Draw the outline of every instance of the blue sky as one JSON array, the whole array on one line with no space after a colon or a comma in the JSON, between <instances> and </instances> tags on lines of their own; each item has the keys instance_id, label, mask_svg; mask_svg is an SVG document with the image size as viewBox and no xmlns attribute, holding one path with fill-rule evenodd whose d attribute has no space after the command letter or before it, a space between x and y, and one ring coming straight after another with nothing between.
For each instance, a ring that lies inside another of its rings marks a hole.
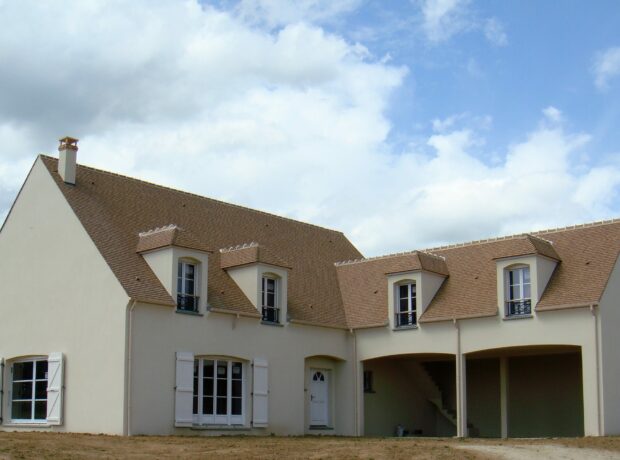
<instances>
[{"instance_id":1,"label":"blue sky","mask_svg":"<svg viewBox=\"0 0 620 460\"><path fill-rule=\"evenodd\" d=\"M372 30L364 44L377 57L389 55L393 64L407 66L409 72L400 88L396 90L388 114L394 125L390 138L396 143L420 133L423 137L429 129L429 120L447 117L454 114L467 114L471 117L492 116L493 122L485 137L488 151L500 151L505 145L515 142L538 122L541 107L553 106L562 111L570 126L594 134L590 147L599 157L618 152L620 143L620 84L611 84L602 92L593 81L593 61L596 53L620 42L620 5L614 1L594 1L585 5L583 1L567 0L561 2L543 1L463 2L461 17L463 24L447 37L431 41L425 37L420 22L420 2L364 2L343 21L325 28L353 40L365 37L364 30ZM498 26L505 41L495 42L486 37L484 30L490 20Z\"/></svg>"},{"instance_id":2,"label":"blue sky","mask_svg":"<svg viewBox=\"0 0 620 460\"><path fill-rule=\"evenodd\" d=\"M241 0L237 1L157 0L68 2L61 8L54 2L14 0L1 2L0 60L8 64L0 75L0 221L4 218L37 153L56 154L57 138L68 134L80 138L78 162L344 231L363 253L372 255L592 221L620 217L620 5L615 1L592 2L424 0L387 2L375 0Z\"/></svg>"}]
</instances>

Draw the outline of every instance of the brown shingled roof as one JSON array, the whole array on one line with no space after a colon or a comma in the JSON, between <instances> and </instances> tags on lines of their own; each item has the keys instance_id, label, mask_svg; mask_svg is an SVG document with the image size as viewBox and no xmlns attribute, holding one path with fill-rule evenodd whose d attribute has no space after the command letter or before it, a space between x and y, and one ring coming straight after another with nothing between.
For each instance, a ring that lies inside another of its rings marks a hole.
<instances>
[{"instance_id":1,"label":"brown shingled roof","mask_svg":"<svg viewBox=\"0 0 620 460\"><path fill-rule=\"evenodd\" d=\"M235 246L230 248L220 249L220 267L224 269L255 263L261 263L286 268L291 268L290 264L284 261L275 253L267 248L256 243L252 243Z\"/></svg>"},{"instance_id":2,"label":"brown shingled roof","mask_svg":"<svg viewBox=\"0 0 620 460\"><path fill-rule=\"evenodd\" d=\"M523 255L538 254L561 261L552 276L537 306L537 311L542 311L586 305L599 302L620 251L620 220L616 220L561 229L543 231L530 235L521 235L431 249L427 251L444 258L449 275L420 319L421 323L475 317L494 316L498 314L496 287L496 259ZM386 273L404 271L403 267L417 268L415 254L425 254L416 252L338 264L337 271L350 328L373 326L387 323L387 286Z\"/></svg>"},{"instance_id":3,"label":"brown shingled roof","mask_svg":"<svg viewBox=\"0 0 620 460\"><path fill-rule=\"evenodd\" d=\"M174 302L141 255L136 252L140 232L173 223L192 235L206 248L221 248L233 246L243 241L259 241L292 266L289 276L288 313L294 319L315 323L346 327L346 320L334 266L335 261L362 257L355 247L339 232L257 211L80 165L77 168L77 182L75 186L65 184L57 173L57 159L40 156L56 183L106 261L130 297L140 301L173 306ZM221 310L256 314L256 310L229 275L220 266L220 252L210 254L208 302L211 307Z\"/></svg>"},{"instance_id":4,"label":"brown shingled roof","mask_svg":"<svg viewBox=\"0 0 620 460\"><path fill-rule=\"evenodd\" d=\"M57 159L41 156L52 177L106 261L130 297L139 301L174 306L174 302L139 252L173 244L199 249L231 247L243 241L261 241L257 249L236 254L215 252L209 255L209 305L215 309L256 315L256 310L223 268L232 266L234 257L289 267L289 315L297 322L356 328L384 325L387 321L387 274L412 270L428 270L448 277L419 321L426 322L497 315L495 259L532 254L538 254L560 261L536 309L542 311L598 303L620 251L620 220L604 222L450 246L341 264L337 261L359 259L361 255L342 233L79 165L76 186L64 184L57 173ZM173 222L176 229L169 229L158 237L139 234Z\"/></svg>"}]
</instances>

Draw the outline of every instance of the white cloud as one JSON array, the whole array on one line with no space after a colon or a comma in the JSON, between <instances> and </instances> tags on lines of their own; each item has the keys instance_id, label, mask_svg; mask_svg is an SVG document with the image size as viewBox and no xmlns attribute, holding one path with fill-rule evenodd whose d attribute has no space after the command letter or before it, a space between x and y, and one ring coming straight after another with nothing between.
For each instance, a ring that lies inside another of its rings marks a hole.
<instances>
[{"instance_id":1,"label":"white cloud","mask_svg":"<svg viewBox=\"0 0 620 460\"><path fill-rule=\"evenodd\" d=\"M495 18L488 18L484 24L484 34L488 41L494 45L499 46L506 46L508 43L508 39L503 26L501 22Z\"/></svg>"},{"instance_id":2,"label":"white cloud","mask_svg":"<svg viewBox=\"0 0 620 460\"><path fill-rule=\"evenodd\" d=\"M495 17L481 18L470 6L470 0L422 0L420 4L422 19L422 29L429 43L437 44L447 41L452 37L463 32L474 31L482 32L487 40L495 46L506 46L509 42L503 24Z\"/></svg>"},{"instance_id":3,"label":"white cloud","mask_svg":"<svg viewBox=\"0 0 620 460\"><path fill-rule=\"evenodd\" d=\"M423 18L423 22L422 26L428 40L432 42L440 42L448 40L450 37L460 32L468 27L470 22L467 16L467 11L466 7L469 2L468 0L423 0L421 7Z\"/></svg>"},{"instance_id":4,"label":"white cloud","mask_svg":"<svg viewBox=\"0 0 620 460\"><path fill-rule=\"evenodd\" d=\"M260 24L272 28L299 22L306 22L317 23L334 21L342 15L356 9L362 0L298 0L294 1L286 0L240 0L234 10L242 19L251 23Z\"/></svg>"},{"instance_id":5,"label":"white cloud","mask_svg":"<svg viewBox=\"0 0 620 460\"><path fill-rule=\"evenodd\" d=\"M464 112L465 113L453 114L443 119L437 118L433 119L431 123L432 128L435 133L445 133L451 130L456 130L458 125L467 127L468 129L483 130L489 130L493 122L493 118L489 115L483 116L472 116L471 114Z\"/></svg>"},{"instance_id":6,"label":"white cloud","mask_svg":"<svg viewBox=\"0 0 620 460\"><path fill-rule=\"evenodd\" d=\"M402 155L385 181L388 185L377 205L377 212L365 211L351 234L361 247L383 247L394 251L409 248L434 246L439 244L521 232L613 215L613 198L619 188L620 167L610 165L597 172L597 168L583 174L576 174L572 166L577 152L584 148L590 138L586 135L568 133L558 128L539 127L518 144L508 148L503 161L491 167L478 159L478 142L474 142L474 133L468 129L430 136L428 144L434 151L433 155L421 155L414 152Z\"/></svg>"},{"instance_id":7,"label":"white cloud","mask_svg":"<svg viewBox=\"0 0 620 460\"><path fill-rule=\"evenodd\" d=\"M562 114L560 110L552 106L550 106L542 110L543 114L549 122L554 123L560 123L563 119Z\"/></svg>"},{"instance_id":8,"label":"white cloud","mask_svg":"<svg viewBox=\"0 0 620 460\"><path fill-rule=\"evenodd\" d=\"M620 47L612 47L598 53L597 54L594 60L593 71L595 78L595 83L598 89L605 90L609 85L610 80L620 76Z\"/></svg>"},{"instance_id":9,"label":"white cloud","mask_svg":"<svg viewBox=\"0 0 620 460\"><path fill-rule=\"evenodd\" d=\"M387 140L391 125L385 114L393 91L402 84L406 69L369 58L366 50L307 22L286 25L275 32L252 26L234 14L188 2L138 0L128 3L100 1L55 8L53 3L26 1L0 3L5 25L0 31L0 60L13 63L0 72L0 142L4 150L0 162L0 214L5 212L38 151L55 152L57 138L64 134L80 137L79 162L343 230L366 255L486 236L609 216L617 211L611 199L618 188L619 165L602 165L575 173L574 156L583 149L588 137L564 131L561 124L542 123L519 144L505 149L491 167L479 159L489 118L460 115L437 121L435 134L427 136L425 145L394 153Z\"/></svg>"}]
</instances>

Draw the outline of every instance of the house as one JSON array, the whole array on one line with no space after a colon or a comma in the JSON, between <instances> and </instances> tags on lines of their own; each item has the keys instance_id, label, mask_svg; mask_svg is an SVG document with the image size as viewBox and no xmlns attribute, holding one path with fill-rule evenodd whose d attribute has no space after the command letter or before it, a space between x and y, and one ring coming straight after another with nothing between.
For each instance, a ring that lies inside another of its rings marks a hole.
<instances>
[{"instance_id":1,"label":"house","mask_svg":"<svg viewBox=\"0 0 620 460\"><path fill-rule=\"evenodd\" d=\"M561 436L620 434L620 361L617 354L620 319L620 219L366 259L340 232L175 190L76 164L77 139L63 138L58 158L38 156L1 230L0 239L0 430L38 430L119 434L277 434L392 435L396 432L424 436Z\"/></svg>"}]
</instances>

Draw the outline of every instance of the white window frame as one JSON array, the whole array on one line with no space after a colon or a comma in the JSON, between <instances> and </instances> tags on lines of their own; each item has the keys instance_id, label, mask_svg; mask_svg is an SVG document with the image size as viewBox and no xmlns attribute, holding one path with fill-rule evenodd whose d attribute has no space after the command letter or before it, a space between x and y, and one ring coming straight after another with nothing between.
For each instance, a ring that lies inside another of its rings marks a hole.
<instances>
[{"instance_id":1,"label":"white window frame","mask_svg":"<svg viewBox=\"0 0 620 460\"><path fill-rule=\"evenodd\" d=\"M48 401L47 392L47 388L49 384L49 365L47 356L37 356L13 360L10 364L9 378L7 384L9 394L7 400L9 417L10 423L17 424L47 424L47 407ZM33 375L31 380L14 380L14 365L28 362L33 362ZM18 419L13 417L13 402L20 402L18 401L31 402L31 419ZM32 395L30 399L13 399L13 389L14 383L24 383L28 382L32 384ZM38 362L45 362L48 366L45 379L36 379L36 368ZM41 419L34 418L35 406L36 402L41 402L45 400L45 417ZM36 382L46 382L46 391L45 398L36 398Z\"/></svg>"},{"instance_id":2,"label":"white window frame","mask_svg":"<svg viewBox=\"0 0 620 460\"><path fill-rule=\"evenodd\" d=\"M408 328L417 327L417 286L415 281L405 281L395 285L394 300L394 328ZM401 301L405 297L401 297L400 290L406 285L408 294L406 298L408 301L407 310L401 312ZM405 315L406 313L411 320L411 322L405 324L401 324L401 315Z\"/></svg>"},{"instance_id":3,"label":"white window frame","mask_svg":"<svg viewBox=\"0 0 620 460\"><path fill-rule=\"evenodd\" d=\"M199 272L200 268L198 263L192 260L179 259L177 266L177 309L181 311L199 312L199 285L198 285L200 276ZM195 305L194 310L188 310L179 308L178 296L189 296L194 298L194 303ZM193 288L192 293L187 293L185 288L189 280L187 277L187 266L193 266ZM181 271L181 276L179 276L179 267Z\"/></svg>"},{"instance_id":4,"label":"white window frame","mask_svg":"<svg viewBox=\"0 0 620 460\"><path fill-rule=\"evenodd\" d=\"M264 274L261 278L261 313L262 321L268 323L277 324L281 324L281 314L282 312L279 303L280 297L279 293L280 285L280 281L277 277ZM272 306L267 305L267 297L268 291L266 290L266 286L268 281L274 281L274 305ZM276 321L270 321L265 319L264 308L274 309L277 319Z\"/></svg>"},{"instance_id":5,"label":"white window frame","mask_svg":"<svg viewBox=\"0 0 620 460\"><path fill-rule=\"evenodd\" d=\"M531 315L532 307L532 288L531 271L529 265L516 265L505 268L505 316L510 317L527 316ZM510 313L510 307L512 303L524 303L524 313ZM520 297L514 297L510 294L513 286L518 286ZM518 274L517 284L511 282L511 274ZM530 293L529 297L524 297L525 286L529 286ZM528 282L525 282L525 270L528 274ZM529 301L529 307L527 304Z\"/></svg>"},{"instance_id":6,"label":"white window frame","mask_svg":"<svg viewBox=\"0 0 620 460\"><path fill-rule=\"evenodd\" d=\"M241 426L245 425L246 416L246 394L247 376L248 368L247 363L239 359L220 357L199 356L194 358L194 366L198 365L198 381L196 386L194 383L194 390L192 398L197 397L197 413L194 413L192 400L192 405L193 423L197 425L214 425ZM217 375L214 375L213 390L213 414L203 414L203 403L204 361L213 361L214 374L217 374L217 367L218 363L227 362L227 414L217 414ZM232 383L233 379L232 368L233 363L237 363L241 364L242 373L241 384L241 415L232 415Z\"/></svg>"}]
</instances>

